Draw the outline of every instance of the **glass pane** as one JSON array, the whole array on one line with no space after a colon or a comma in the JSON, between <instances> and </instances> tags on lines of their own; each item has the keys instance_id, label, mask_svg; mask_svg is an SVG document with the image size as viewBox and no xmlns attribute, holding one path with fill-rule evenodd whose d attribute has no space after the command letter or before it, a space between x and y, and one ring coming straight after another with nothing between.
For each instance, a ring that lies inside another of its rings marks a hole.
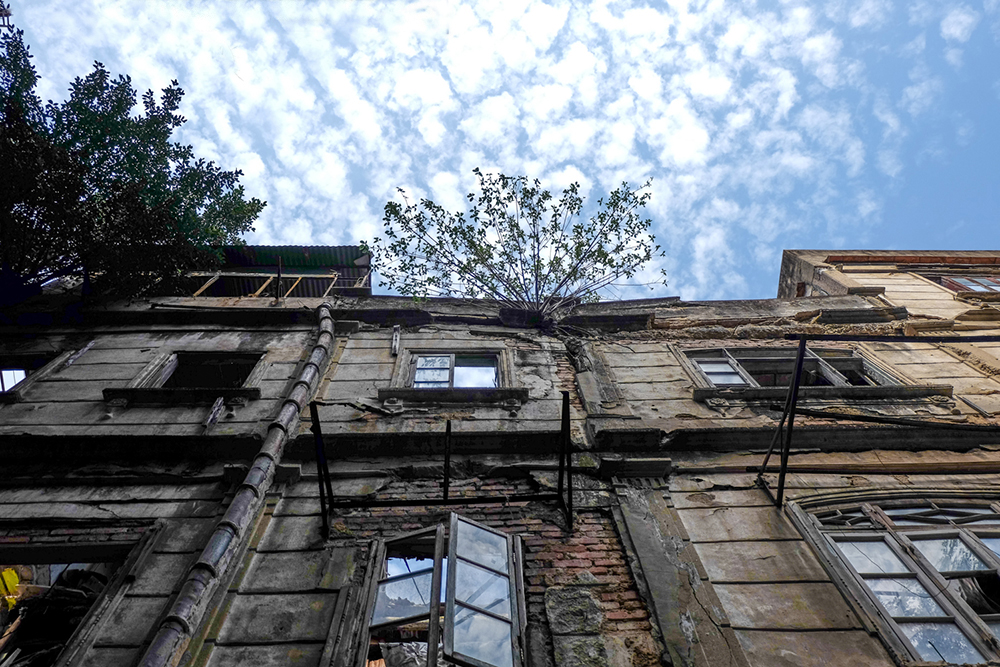
<instances>
[{"instance_id":1,"label":"glass pane","mask_svg":"<svg viewBox=\"0 0 1000 667\"><path fill-rule=\"evenodd\" d=\"M453 641L454 651L497 667L513 667L513 654L510 624L463 607L456 607Z\"/></svg>"},{"instance_id":2,"label":"glass pane","mask_svg":"<svg viewBox=\"0 0 1000 667\"><path fill-rule=\"evenodd\" d=\"M21 369L11 369L0 371L0 390L5 391L9 391L18 383L25 379L26 375L25 371Z\"/></svg>"},{"instance_id":3,"label":"glass pane","mask_svg":"<svg viewBox=\"0 0 1000 667\"><path fill-rule=\"evenodd\" d=\"M501 536L479 528L464 521L458 520L456 551L457 555L503 573L508 573L507 562L507 540Z\"/></svg>"},{"instance_id":4,"label":"glass pane","mask_svg":"<svg viewBox=\"0 0 1000 667\"><path fill-rule=\"evenodd\" d=\"M996 637L1000 638L1000 621L995 621L993 622L987 622L988 626L992 632Z\"/></svg>"},{"instance_id":5,"label":"glass pane","mask_svg":"<svg viewBox=\"0 0 1000 667\"><path fill-rule=\"evenodd\" d=\"M446 355L442 356L417 356L417 369L428 368L446 369L450 368L451 355Z\"/></svg>"},{"instance_id":6,"label":"glass pane","mask_svg":"<svg viewBox=\"0 0 1000 667\"><path fill-rule=\"evenodd\" d=\"M934 662L944 661L950 664L980 663L985 661L982 656L954 624L946 623L899 623L900 627L917 650L923 660Z\"/></svg>"},{"instance_id":7,"label":"glass pane","mask_svg":"<svg viewBox=\"0 0 1000 667\"><path fill-rule=\"evenodd\" d=\"M414 388L449 388L449 382L414 382Z\"/></svg>"},{"instance_id":8,"label":"glass pane","mask_svg":"<svg viewBox=\"0 0 1000 667\"><path fill-rule=\"evenodd\" d=\"M915 579L867 579L865 582L883 605L891 616L897 617L916 616L943 616L947 615L933 599L929 592Z\"/></svg>"},{"instance_id":9,"label":"glass pane","mask_svg":"<svg viewBox=\"0 0 1000 667\"><path fill-rule=\"evenodd\" d=\"M457 359L454 374L454 387L477 388L492 388L497 387L497 370L495 365L485 366L462 366Z\"/></svg>"},{"instance_id":10,"label":"glass pane","mask_svg":"<svg viewBox=\"0 0 1000 667\"><path fill-rule=\"evenodd\" d=\"M909 571L903 563L890 549L884 542L869 542L836 542L838 547L857 572L864 574L875 573L904 573Z\"/></svg>"},{"instance_id":11,"label":"glass pane","mask_svg":"<svg viewBox=\"0 0 1000 667\"><path fill-rule=\"evenodd\" d=\"M449 379L449 369L445 368L446 369L417 369L414 376L415 382L443 382L447 383Z\"/></svg>"},{"instance_id":12,"label":"glass pane","mask_svg":"<svg viewBox=\"0 0 1000 667\"><path fill-rule=\"evenodd\" d=\"M984 537L980 536L980 540L992 551L1000 557L1000 537Z\"/></svg>"},{"instance_id":13,"label":"glass pane","mask_svg":"<svg viewBox=\"0 0 1000 667\"><path fill-rule=\"evenodd\" d=\"M476 566L460 560L457 564L456 571L456 600L470 604L506 618L510 618L509 581L506 577L499 576Z\"/></svg>"},{"instance_id":14,"label":"glass pane","mask_svg":"<svg viewBox=\"0 0 1000 667\"><path fill-rule=\"evenodd\" d=\"M708 377L713 384L718 385L745 385L746 383L740 375L734 373L720 374L708 374Z\"/></svg>"},{"instance_id":15,"label":"glass pane","mask_svg":"<svg viewBox=\"0 0 1000 667\"><path fill-rule=\"evenodd\" d=\"M432 574L428 572L407 578L379 584L371 623L374 625L424 614L429 614Z\"/></svg>"},{"instance_id":16,"label":"glass pane","mask_svg":"<svg viewBox=\"0 0 1000 667\"><path fill-rule=\"evenodd\" d=\"M920 540L914 540L914 544L939 572L983 570L989 569L960 539L956 538Z\"/></svg>"},{"instance_id":17,"label":"glass pane","mask_svg":"<svg viewBox=\"0 0 1000 667\"><path fill-rule=\"evenodd\" d=\"M434 561L430 558L408 557L393 557L389 556L386 562L386 577L391 577L424 571L432 569Z\"/></svg>"},{"instance_id":18,"label":"glass pane","mask_svg":"<svg viewBox=\"0 0 1000 667\"><path fill-rule=\"evenodd\" d=\"M713 362L699 361L698 364L705 373L732 373L733 369L728 362Z\"/></svg>"}]
</instances>

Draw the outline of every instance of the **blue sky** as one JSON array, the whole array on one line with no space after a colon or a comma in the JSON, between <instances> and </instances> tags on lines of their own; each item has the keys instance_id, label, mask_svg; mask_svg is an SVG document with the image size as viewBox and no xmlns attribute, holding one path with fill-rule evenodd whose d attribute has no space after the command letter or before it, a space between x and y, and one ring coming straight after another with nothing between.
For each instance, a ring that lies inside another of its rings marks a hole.
<instances>
[{"instance_id":1,"label":"blue sky","mask_svg":"<svg viewBox=\"0 0 1000 667\"><path fill-rule=\"evenodd\" d=\"M187 93L181 110L189 120L178 138L227 169L241 168L247 193L269 201L248 243L347 244L374 237L381 227L381 209L399 187L457 209L474 184L473 167L534 176L556 191L577 180L593 201L626 180L634 184L653 178L649 217L666 254L667 287L625 296L681 295L685 299L762 298L774 296L782 248L997 249L1000 203L1000 0L691 1L570 3L557 1L453 2L94 0L11 0L13 18L34 53L42 99L62 99L72 78L87 73L95 59L132 78L136 88L159 90L176 77Z\"/></svg>"}]
</instances>

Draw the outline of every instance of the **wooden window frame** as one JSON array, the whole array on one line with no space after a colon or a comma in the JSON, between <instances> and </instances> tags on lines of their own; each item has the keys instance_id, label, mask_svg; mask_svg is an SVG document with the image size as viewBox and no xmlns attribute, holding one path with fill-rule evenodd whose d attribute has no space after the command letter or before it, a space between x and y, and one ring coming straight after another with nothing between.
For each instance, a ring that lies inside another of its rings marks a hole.
<instances>
[{"instance_id":1,"label":"wooden window frame","mask_svg":"<svg viewBox=\"0 0 1000 667\"><path fill-rule=\"evenodd\" d=\"M421 403L429 402L469 404L500 404L513 407L522 405L528 398L528 389L517 385L514 360L510 350L500 346L483 346L467 348L446 347L436 348L421 347L401 349L390 387L378 389L378 398L390 405L402 402ZM492 357L497 358L497 387L485 388L416 388L412 386L418 356L441 356L452 355L451 369L453 373L455 356Z\"/></svg>"},{"instance_id":2,"label":"wooden window frame","mask_svg":"<svg viewBox=\"0 0 1000 667\"><path fill-rule=\"evenodd\" d=\"M228 405L236 405L261 398L260 384L269 365L267 351L244 351L212 352L178 350L159 354L124 388L104 388L103 393L105 401L116 401L128 403L210 403L220 398ZM234 388L220 387L186 387L168 388L163 386L177 368L182 357L187 355L210 356L223 358L229 355L257 356L258 360L241 387Z\"/></svg>"},{"instance_id":3,"label":"wooden window frame","mask_svg":"<svg viewBox=\"0 0 1000 667\"><path fill-rule=\"evenodd\" d=\"M0 404L11 404L24 401L24 395L35 384L46 379L61 368L74 354L75 350L68 350L57 354L41 367L28 375L11 389L5 392L0 392ZM21 359L28 360L47 356L38 354L12 354L8 355L2 355L4 360L16 360Z\"/></svg>"},{"instance_id":4,"label":"wooden window frame","mask_svg":"<svg viewBox=\"0 0 1000 667\"><path fill-rule=\"evenodd\" d=\"M896 526L883 510L915 504L913 500L866 498L864 502L845 503L842 498L837 503L806 509L796 500L786 505L791 520L814 549L822 565L870 634L878 635L898 665L942 664L923 660L900 627L864 581L866 577L858 573L837 546L836 542L883 542L934 598L949 618L984 658L983 665L1000 659L1000 643L986 625L987 621L1000 622L1000 615L987 619L979 615L948 587L947 579L991 572L1000 573L1000 557L980 541L980 537L1000 537L1000 523L983 524ZM968 572L939 572L915 545L921 539L959 538L989 569ZM836 508L844 509L849 503L852 509L860 508L871 521L871 527L824 526L819 516L830 516ZM1000 505L995 500L968 494L961 497L936 500L933 492L924 496L939 504L949 506L989 504L994 511L1000 514Z\"/></svg>"}]
</instances>

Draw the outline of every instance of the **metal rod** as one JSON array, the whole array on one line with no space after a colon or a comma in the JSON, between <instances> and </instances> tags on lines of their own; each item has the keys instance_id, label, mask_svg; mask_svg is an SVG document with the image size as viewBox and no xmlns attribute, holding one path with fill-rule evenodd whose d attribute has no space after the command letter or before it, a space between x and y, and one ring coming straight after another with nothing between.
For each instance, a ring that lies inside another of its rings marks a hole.
<instances>
[{"instance_id":1,"label":"metal rod","mask_svg":"<svg viewBox=\"0 0 1000 667\"><path fill-rule=\"evenodd\" d=\"M312 419L311 430L314 435L316 451L316 459L321 507L322 523L322 534L325 539L329 539L330 532L329 525L329 520L327 508L327 499L325 487L326 479L324 475L323 470L325 459L323 455L323 440L318 413L317 404L311 401L310 406L311 421ZM332 494L330 500L332 504Z\"/></svg>"},{"instance_id":2,"label":"metal rod","mask_svg":"<svg viewBox=\"0 0 1000 667\"><path fill-rule=\"evenodd\" d=\"M793 378L788 416L787 434L784 439L776 498L776 506L780 508L782 504L785 480L791 444L798 393L806 350L807 340L803 337L799 342L798 353L796 361L795 373Z\"/></svg>"},{"instance_id":3,"label":"metal rod","mask_svg":"<svg viewBox=\"0 0 1000 667\"><path fill-rule=\"evenodd\" d=\"M555 493L544 493L540 494L518 494L502 496L467 496L455 497L445 500L441 498L421 498L343 501L330 502L330 508L400 507L433 506L504 504L516 502L548 501L559 500L563 497Z\"/></svg>"},{"instance_id":4,"label":"metal rod","mask_svg":"<svg viewBox=\"0 0 1000 667\"><path fill-rule=\"evenodd\" d=\"M444 500L448 500L449 496L450 478L451 452L451 433L452 429L451 420L446 420L445 446L444 469L444 475L443 496Z\"/></svg>"},{"instance_id":5,"label":"metal rod","mask_svg":"<svg viewBox=\"0 0 1000 667\"><path fill-rule=\"evenodd\" d=\"M569 531L573 530L574 517L573 509L572 455L570 425L570 402L569 391L561 391L563 396L561 433L562 437L562 448L565 453L566 464L567 518L567 523Z\"/></svg>"},{"instance_id":6,"label":"metal rod","mask_svg":"<svg viewBox=\"0 0 1000 667\"><path fill-rule=\"evenodd\" d=\"M909 342L942 343L993 342L1000 342L1000 336L961 336L957 335L945 336L890 336L854 335L815 334L785 334L785 340L837 341L854 342Z\"/></svg>"}]
</instances>

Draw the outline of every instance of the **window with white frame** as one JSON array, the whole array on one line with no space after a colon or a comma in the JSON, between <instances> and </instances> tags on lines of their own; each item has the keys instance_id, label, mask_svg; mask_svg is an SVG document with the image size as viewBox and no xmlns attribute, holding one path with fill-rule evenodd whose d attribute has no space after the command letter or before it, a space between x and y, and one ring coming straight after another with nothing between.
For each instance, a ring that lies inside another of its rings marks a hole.
<instances>
[{"instance_id":1,"label":"window with white frame","mask_svg":"<svg viewBox=\"0 0 1000 667\"><path fill-rule=\"evenodd\" d=\"M1000 504L983 500L916 500L910 499L867 503L813 512L812 517L835 557L849 572L847 581L854 594L866 598L869 608L875 610L872 621L894 636L913 662L946 662L950 664L980 664L1000 660L1000 578Z\"/></svg>"},{"instance_id":2,"label":"window with white frame","mask_svg":"<svg viewBox=\"0 0 1000 667\"><path fill-rule=\"evenodd\" d=\"M366 645L361 648L357 665L395 667L413 664L436 666L439 657L450 663L470 667L520 667L523 663L523 626L525 619L520 539L451 513L447 536L443 526L422 530L379 543L376 561L379 569L372 578L369 593L370 616Z\"/></svg>"},{"instance_id":3,"label":"window with white frame","mask_svg":"<svg viewBox=\"0 0 1000 667\"><path fill-rule=\"evenodd\" d=\"M413 366L411 384L413 388L495 388L499 386L499 366L497 354L487 354L429 353L412 355Z\"/></svg>"}]
</instances>

